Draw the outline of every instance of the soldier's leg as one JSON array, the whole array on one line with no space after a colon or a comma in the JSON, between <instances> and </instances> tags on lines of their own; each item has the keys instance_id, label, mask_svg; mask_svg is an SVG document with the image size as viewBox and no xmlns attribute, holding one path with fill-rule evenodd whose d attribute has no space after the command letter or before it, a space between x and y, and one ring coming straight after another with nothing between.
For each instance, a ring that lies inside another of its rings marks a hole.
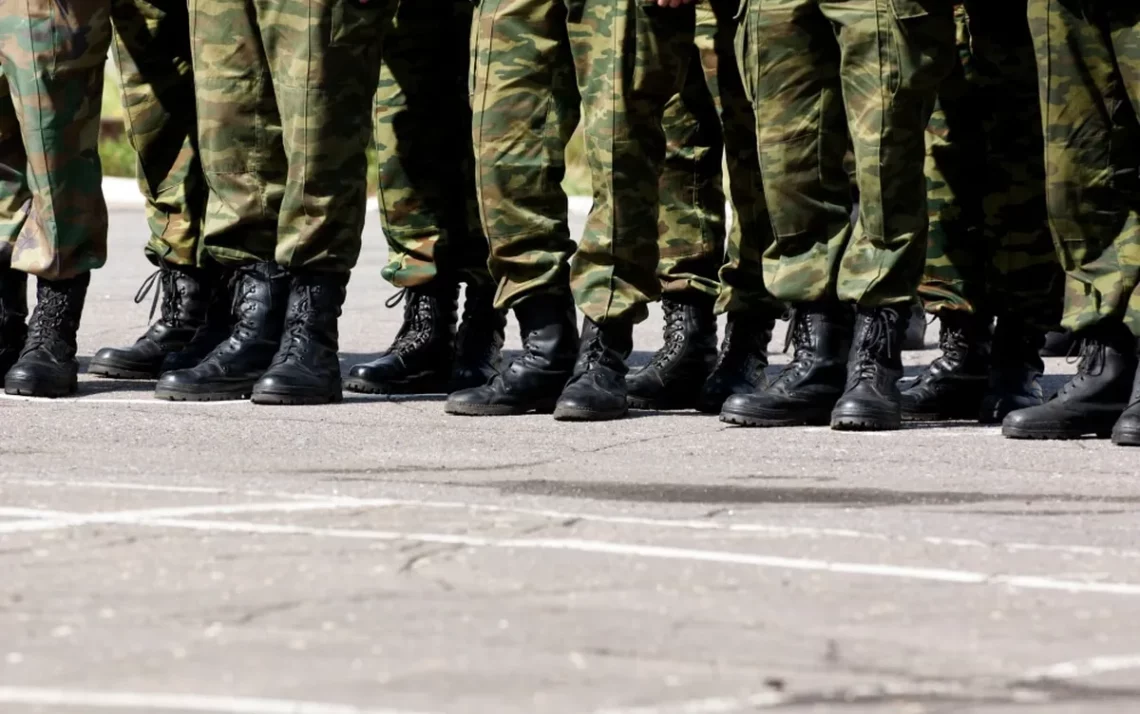
<instances>
[{"instance_id":1,"label":"soldier's leg","mask_svg":"<svg viewBox=\"0 0 1140 714\"><path fill-rule=\"evenodd\" d=\"M220 342L227 332L228 295L217 295L224 290L219 270L208 264L200 266L199 251L207 193L198 150L188 8L185 2L166 0L112 0L112 20L115 30L113 53L119 72L127 135L138 156L138 184L145 198L151 237L145 248L147 256L160 269L143 288L156 290L151 314L162 296L160 318L136 343L126 348L104 348L94 355L87 372L113 378L154 379L164 371L194 364Z\"/></svg>"},{"instance_id":2,"label":"soldier's leg","mask_svg":"<svg viewBox=\"0 0 1140 714\"><path fill-rule=\"evenodd\" d=\"M375 131L378 154L381 219L389 248L389 259L381 275L392 284L405 289L403 325L390 349L379 359L354 367L344 385L348 390L370 393L422 393L449 392L485 384L495 372L503 339L504 316L493 308L493 286L487 267L487 245L476 211L468 88L473 4L451 0L396 3L385 9L382 70L376 101ZM464 327L456 341L458 283L467 283Z\"/></svg>"},{"instance_id":3,"label":"soldier's leg","mask_svg":"<svg viewBox=\"0 0 1140 714\"><path fill-rule=\"evenodd\" d=\"M259 404L306 404L338 402L342 399L342 380L339 359L338 323L351 271L359 256L367 199L367 151L372 138L373 106L380 66L381 12L386 3L360 3L337 0L256 0L258 25L274 86L288 170L277 227L276 263L286 270L290 283L284 335L271 367L254 385L251 400Z\"/></svg>"},{"instance_id":4,"label":"soldier's leg","mask_svg":"<svg viewBox=\"0 0 1140 714\"><path fill-rule=\"evenodd\" d=\"M1055 0L1030 0L1030 24L1037 50L1045 138L1046 186L1049 218L1066 282L1063 326L1073 330L1084 346L1077 375L1048 404L1011 413L1003 422L1003 434L1016 438L1073 438L1089 434L1107 436L1128 404L1137 363L1135 342L1124 322L1129 300L1140 282L1140 260L1134 255L1140 240L1140 184L1136 170L1140 149L1140 61L1140 20L1133 10L1120 11L1106 2L1090 9Z\"/></svg>"},{"instance_id":5,"label":"soldier's leg","mask_svg":"<svg viewBox=\"0 0 1140 714\"><path fill-rule=\"evenodd\" d=\"M843 161L849 145L840 80L840 50L832 24L815 0L777 3L748 0L738 41L743 76L756 115L760 163L774 237L762 256L765 284L775 298L793 305L792 338L797 352L790 366L767 388L728 399L721 414L724 421L747 426L785 426L828 423L833 406L843 392L852 327L850 309L837 303L835 281L840 258L851 234L852 185Z\"/></svg>"},{"instance_id":6,"label":"soldier's leg","mask_svg":"<svg viewBox=\"0 0 1140 714\"><path fill-rule=\"evenodd\" d=\"M26 208L32 197L26 179L27 159L15 109L4 73L3 62L0 60L0 379L4 376L15 362L23 348L26 336L27 300L27 274L10 267L12 250L26 220Z\"/></svg>"},{"instance_id":7,"label":"soldier's leg","mask_svg":"<svg viewBox=\"0 0 1140 714\"><path fill-rule=\"evenodd\" d=\"M1045 368L1040 353L1047 332L1058 328L1063 301L1063 278L1048 223L1042 126L1033 42L1027 19L1025 2L997 4L971 1L966 4L973 38L974 58L980 89L980 106L985 107L986 188L983 232L990 251L985 277L987 311L997 317L993 348L993 366L979 418L986 423L1000 423L1010 411L1042 404L1044 397L1039 380Z\"/></svg>"},{"instance_id":8,"label":"soldier's leg","mask_svg":"<svg viewBox=\"0 0 1140 714\"><path fill-rule=\"evenodd\" d=\"M698 406L703 386L716 363L716 320L713 307L720 290L718 272L724 261L725 223L725 199L722 168L724 145L716 105L701 68L699 44L689 47L689 67L679 91L666 106L662 123L666 142L665 157L659 183L660 202L658 275L661 283L664 343L647 365L631 373L627 380L630 406L641 409L686 409ZM700 21L712 12L702 6L697 9L697 34L712 36L716 31L716 22ZM648 41L654 37L644 34L640 39Z\"/></svg>"},{"instance_id":9,"label":"soldier's leg","mask_svg":"<svg viewBox=\"0 0 1140 714\"><path fill-rule=\"evenodd\" d=\"M158 381L156 397L174 400L216 400L245 398L272 361L281 338L290 278L275 262L279 217L288 167L270 67L262 40L256 6L252 3L236 4L219 0L190 0L189 9L200 159L209 191L201 243L205 256L236 272L233 281L233 317L236 323L230 335L196 367L167 372Z\"/></svg>"},{"instance_id":10,"label":"soldier's leg","mask_svg":"<svg viewBox=\"0 0 1140 714\"><path fill-rule=\"evenodd\" d=\"M742 45L739 54L737 47L739 1L734 0L710 0L707 6L697 7L698 29L696 38L705 79L716 102L725 142L730 195L734 219L727 240L727 256L720 273L721 288L716 311L727 314L727 325L717 364L703 391L700 410L710 413L719 413L726 399L733 394L749 394L766 385L767 350L775 320L785 309L764 286L762 256L771 244L773 235L762 178L757 143L757 123L741 69Z\"/></svg>"},{"instance_id":11,"label":"soldier's leg","mask_svg":"<svg viewBox=\"0 0 1140 714\"><path fill-rule=\"evenodd\" d=\"M902 373L901 351L912 303L922 277L928 234L927 186L924 171L925 135L938 89L955 64L953 4L926 0L877 1L824 4L825 13L841 26L838 34L844 60L841 72L849 130L854 149L860 198L859 219L842 259L837 280L839 299L857 304L858 314L845 395L833 410L832 428L847 430L880 430L900 428L902 399L896 384ZM883 54L879 48L889 43L897 52Z\"/></svg>"},{"instance_id":12,"label":"soldier's leg","mask_svg":"<svg viewBox=\"0 0 1140 714\"><path fill-rule=\"evenodd\" d=\"M101 169L97 149L104 68L111 35L108 3L18 0L0 4L0 57L20 126L28 161L27 180L32 195L30 213L12 253L12 267L38 276L37 306L29 324L29 336L20 359L7 374L4 387L8 393L55 398L73 393L77 387L76 337L92 269L102 266L106 258L107 214L101 187Z\"/></svg>"},{"instance_id":13,"label":"soldier's leg","mask_svg":"<svg viewBox=\"0 0 1140 714\"><path fill-rule=\"evenodd\" d=\"M451 414L492 416L551 411L572 370L576 356L577 331L569 283L569 258L576 246L569 235L567 198L560 185L565 173L564 150L578 121L580 105L567 29L567 6L562 0L482 0L473 32L474 54L471 97L474 110L473 133L482 224L490 243L489 270L498 284L497 304L515 311L524 343L524 352L487 385L454 393L445 408Z\"/></svg>"},{"instance_id":14,"label":"soldier's leg","mask_svg":"<svg viewBox=\"0 0 1140 714\"><path fill-rule=\"evenodd\" d=\"M989 378L992 314L986 296L986 261L995 248L987 242L984 216L988 179L986 160L985 106L986 96L964 5L954 8L959 61L938 89L938 100L926 131L926 169L930 223L924 275L918 291L927 312L939 318L941 355L903 393L903 419L922 421L977 418Z\"/></svg>"},{"instance_id":15,"label":"soldier's leg","mask_svg":"<svg viewBox=\"0 0 1140 714\"><path fill-rule=\"evenodd\" d=\"M570 40L575 59L579 89L583 99L587 158L591 167L594 201L584 234L572 261L571 280L577 304L586 316L580 359L558 403L554 418L564 420L597 420L619 418L627 412L626 359L632 349L632 326L647 315L647 303L658 295L660 287L656 275L659 202L658 183L666 145L661 124L664 110L684 76L692 49L695 17L692 7L668 8L647 5L639 0L588 0L580 6L581 17L572 17L569 23Z\"/></svg>"}]
</instances>

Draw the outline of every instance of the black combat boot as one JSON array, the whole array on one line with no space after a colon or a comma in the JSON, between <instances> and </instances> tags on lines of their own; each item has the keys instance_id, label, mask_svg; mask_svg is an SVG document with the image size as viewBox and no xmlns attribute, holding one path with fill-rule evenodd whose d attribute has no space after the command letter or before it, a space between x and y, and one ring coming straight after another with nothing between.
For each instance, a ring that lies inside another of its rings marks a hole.
<instances>
[{"instance_id":1,"label":"black combat boot","mask_svg":"<svg viewBox=\"0 0 1140 714\"><path fill-rule=\"evenodd\" d=\"M155 303L151 310L151 319L161 298L161 316L135 344L126 348L103 348L93 357L88 368L89 374L120 379L155 379L161 374L164 361L168 354L182 350L205 322L212 287L204 271L196 268L161 263L158 271L145 281L135 298L136 304L141 303L152 288L156 288Z\"/></svg>"},{"instance_id":2,"label":"black combat boot","mask_svg":"<svg viewBox=\"0 0 1140 714\"><path fill-rule=\"evenodd\" d=\"M304 272L293 274L281 343L270 367L254 386L251 399L256 404L290 405L339 403L343 397L339 356L339 341L338 322L345 297L349 275Z\"/></svg>"},{"instance_id":3,"label":"black combat boot","mask_svg":"<svg viewBox=\"0 0 1140 714\"><path fill-rule=\"evenodd\" d=\"M1133 385L1129 406L1122 414L1114 426L1112 434L1112 443L1121 446L1140 446L1140 370L1138 370ZM1137 351L1140 352L1140 344Z\"/></svg>"},{"instance_id":4,"label":"black combat boot","mask_svg":"<svg viewBox=\"0 0 1140 714\"><path fill-rule=\"evenodd\" d=\"M186 345L180 350L167 354L161 366L161 373L192 368L202 362L215 348L228 339L234 327L233 302L233 282L235 278L234 270L218 269L210 272L213 278L204 321Z\"/></svg>"},{"instance_id":5,"label":"black combat boot","mask_svg":"<svg viewBox=\"0 0 1140 714\"><path fill-rule=\"evenodd\" d=\"M628 413L628 392L625 378L628 371L625 361L632 351L633 322L626 320L598 324L587 318L584 321L579 352L573 375L557 401L554 418L560 421L604 421L622 418Z\"/></svg>"},{"instance_id":6,"label":"black combat boot","mask_svg":"<svg viewBox=\"0 0 1140 714\"><path fill-rule=\"evenodd\" d=\"M482 289L469 286L466 290L463 315L455 341L455 359L447 392L452 393L485 385L496 375L501 365L503 347L505 339L506 312L494 308L494 288Z\"/></svg>"},{"instance_id":7,"label":"black combat boot","mask_svg":"<svg viewBox=\"0 0 1140 714\"><path fill-rule=\"evenodd\" d=\"M500 416L526 414L530 412L551 413L572 373L577 355L578 339L574 305L569 293L533 296L522 301L514 309L520 328L524 352L483 386L454 393L447 400L445 411L450 414L472 416Z\"/></svg>"},{"instance_id":8,"label":"black combat boot","mask_svg":"<svg viewBox=\"0 0 1140 714\"><path fill-rule=\"evenodd\" d=\"M178 401L213 401L242 399L251 395L254 385L268 369L280 345L286 310L289 304L290 286L289 275L275 263L260 263L238 269L234 281L232 311L234 323L230 336L220 344L196 367L166 373L159 379L155 394L157 398Z\"/></svg>"},{"instance_id":9,"label":"black combat boot","mask_svg":"<svg viewBox=\"0 0 1140 714\"><path fill-rule=\"evenodd\" d=\"M27 289L27 273L9 268L0 268L0 378L1 380L16 362L24 348L27 335L27 326L26 322L28 314Z\"/></svg>"},{"instance_id":10,"label":"black combat boot","mask_svg":"<svg viewBox=\"0 0 1140 714\"><path fill-rule=\"evenodd\" d=\"M37 303L28 326L28 332L23 351L14 366L8 371L5 381L5 390L7 394L37 397L56 398L74 394L77 390L78 363L76 338L90 281L90 272L73 278L62 280L48 280L41 278L37 280Z\"/></svg>"},{"instance_id":11,"label":"black combat boot","mask_svg":"<svg viewBox=\"0 0 1140 714\"><path fill-rule=\"evenodd\" d=\"M698 408L702 413L719 414L727 400L734 395L748 395L767 387L768 348L772 337L775 320L760 314L749 312L734 312L728 314L725 335L713 370L703 386Z\"/></svg>"},{"instance_id":12,"label":"black combat boot","mask_svg":"<svg viewBox=\"0 0 1140 714\"><path fill-rule=\"evenodd\" d=\"M939 314L940 326L939 346L942 353L902 394L902 412L904 420L919 421L972 420L977 418L987 387L990 370L992 344L990 318L974 315L961 311L947 310Z\"/></svg>"},{"instance_id":13,"label":"black combat boot","mask_svg":"<svg viewBox=\"0 0 1140 714\"><path fill-rule=\"evenodd\" d=\"M882 431L900 429L902 417L901 406L902 397L897 384L903 373L901 354L907 326L907 315L905 311L890 307L860 308L857 315L855 334L848 363L848 373L846 391L833 410L831 424L833 429L843 431Z\"/></svg>"},{"instance_id":14,"label":"black combat boot","mask_svg":"<svg viewBox=\"0 0 1140 714\"><path fill-rule=\"evenodd\" d=\"M697 408L703 387L717 360L717 327L711 298L702 296L681 301L664 298L662 304L664 315L664 344L647 365L629 374L626 381L629 395L629 405L636 409L671 410Z\"/></svg>"},{"instance_id":15,"label":"black combat boot","mask_svg":"<svg viewBox=\"0 0 1140 714\"><path fill-rule=\"evenodd\" d=\"M852 311L850 306L837 303L821 302L797 304L792 313L790 341L796 348L793 359L770 385L753 393L732 396L725 402L721 415L721 421L742 426L769 427L828 424L835 404L843 394L846 377L846 367L852 339Z\"/></svg>"},{"instance_id":16,"label":"black combat boot","mask_svg":"<svg viewBox=\"0 0 1140 714\"><path fill-rule=\"evenodd\" d=\"M394 307L402 299L404 303L403 323L393 343L383 355L376 360L354 366L345 382L345 388L354 392L373 394L438 394L446 391L453 367L457 314L458 286L453 283L445 285L441 283L403 289L387 306Z\"/></svg>"},{"instance_id":17,"label":"black combat boot","mask_svg":"<svg viewBox=\"0 0 1140 714\"><path fill-rule=\"evenodd\" d=\"M1082 344L1078 372L1054 397L1043 405L1012 412L1003 421L1003 436L1016 439L1075 439L1091 434L1103 439L1110 436L1116 423L1129 404L1138 361L1135 340L1120 320L1097 324L1075 336Z\"/></svg>"},{"instance_id":18,"label":"black combat boot","mask_svg":"<svg viewBox=\"0 0 1140 714\"><path fill-rule=\"evenodd\" d=\"M1040 330L1026 325L1021 320L1013 321L1004 317L999 319L994 336L992 364L985 395L978 416L979 423L992 425L1001 424L1007 415L1014 411L1042 405L1045 400L1040 380L1044 372L1044 364L1040 351L1046 335Z\"/></svg>"}]
</instances>

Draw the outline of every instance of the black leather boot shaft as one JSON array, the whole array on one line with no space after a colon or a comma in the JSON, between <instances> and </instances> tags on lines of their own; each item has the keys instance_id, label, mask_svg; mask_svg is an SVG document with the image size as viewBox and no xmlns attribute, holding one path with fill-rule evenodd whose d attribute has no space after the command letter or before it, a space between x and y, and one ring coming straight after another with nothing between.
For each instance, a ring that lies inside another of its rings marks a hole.
<instances>
[{"instance_id":1,"label":"black leather boot shaft","mask_svg":"<svg viewBox=\"0 0 1140 714\"><path fill-rule=\"evenodd\" d=\"M289 304L290 278L282 268L272 263L260 263L238 269L233 288L234 294L232 306L234 325L228 338L220 344L199 364L192 368L168 372L159 379L155 394L157 398L181 401L209 401L243 399L250 395L256 382L270 366L280 344L286 310Z\"/></svg>"},{"instance_id":2,"label":"black leather boot shaft","mask_svg":"<svg viewBox=\"0 0 1140 714\"><path fill-rule=\"evenodd\" d=\"M1046 401L1040 381L1046 367L1040 353L1046 336L1042 331L1020 322L1014 323L1003 317L998 323L994 337L993 358L985 395L979 411L978 420L984 424L1001 424L1007 415L1014 411L1042 405Z\"/></svg>"},{"instance_id":3,"label":"black leather boot shaft","mask_svg":"<svg viewBox=\"0 0 1140 714\"><path fill-rule=\"evenodd\" d=\"M1137 366L1137 356L1134 338L1122 322L1114 321L1100 323L1076 335L1081 345L1077 374L1051 399L1043 405L1011 412L1003 422L1003 433L1006 437L1021 439L1074 439L1089 435L1105 438L1110 436L1116 423L1129 405Z\"/></svg>"},{"instance_id":4,"label":"black leather boot shaft","mask_svg":"<svg viewBox=\"0 0 1140 714\"><path fill-rule=\"evenodd\" d=\"M905 311L890 307L859 308L856 320L856 329L849 359L846 391L833 410L831 424L833 429L847 431L881 431L901 428L901 394L896 384L903 374L901 355L907 327L907 315Z\"/></svg>"},{"instance_id":5,"label":"black leather boot shaft","mask_svg":"<svg viewBox=\"0 0 1140 714\"><path fill-rule=\"evenodd\" d=\"M160 373L191 368L199 364L219 345L229 337L234 326L233 303L233 288L236 277L234 270L218 267L207 270L209 295L204 320L184 347L166 355L160 368Z\"/></svg>"},{"instance_id":6,"label":"black leather boot shaft","mask_svg":"<svg viewBox=\"0 0 1140 714\"><path fill-rule=\"evenodd\" d=\"M927 315L920 302L916 302L910 306L909 310L901 312L907 320L904 339L902 345L903 351L920 351L925 349L925 340L927 324Z\"/></svg>"},{"instance_id":7,"label":"black leather boot shaft","mask_svg":"<svg viewBox=\"0 0 1140 714\"><path fill-rule=\"evenodd\" d=\"M76 340L90 279L90 272L74 278L54 281L41 278L37 280L37 303L30 320L24 348L17 361L7 373L5 381L5 393L33 397L57 398L73 394L77 391L78 362L76 358L77 345Z\"/></svg>"},{"instance_id":8,"label":"black leather boot shaft","mask_svg":"<svg viewBox=\"0 0 1140 714\"><path fill-rule=\"evenodd\" d=\"M142 302L151 288L155 289L155 303L161 302L160 317L134 345L126 348L104 348L98 351L89 365L88 372L95 375L123 379L153 379L161 375L165 356L185 348L200 327L204 324L213 286L205 270L184 266L163 264L142 286L135 298L136 303Z\"/></svg>"},{"instance_id":9,"label":"black leather boot shaft","mask_svg":"<svg viewBox=\"0 0 1140 714\"><path fill-rule=\"evenodd\" d=\"M463 315L455 341L455 358L449 385L449 392L455 392L488 384L501 368L502 350L505 340L506 312L494 308L495 289L491 288L475 288L468 286L466 290Z\"/></svg>"},{"instance_id":10,"label":"black leather boot shaft","mask_svg":"<svg viewBox=\"0 0 1140 714\"><path fill-rule=\"evenodd\" d=\"M24 348L27 332L28 303L27 298L27 273L9 268L0 268L0 378L4 377L17 360Z\"/></svg>"},{"instance_id":11,"label":"black leather boot shaft","mask_svg":"<svg viewBox=\"0 0 1140 714\"><path fill-rule=\"evenodd\" d=\"M979 316L956 310L946 310L939 314L940 326L939 346L942 353L915 381L906 386L902 394L903 419L914 421L973 420L977 418L985 394L990 370L992 345L991 326L992 320L987 316Z\"/></svg>"},{"instance_id":12,"label":"black leather boot shaft","mask_svg":"<svg viewBox=\"0 0 1140 714\"><path fill-rule=\"evenodd\" d=\"M1076 343L1076 339L1071 331L1067 330L1050 331L1046 334L1044 343L1040 350L1041 357L1066 357L1073 354Z\"/></svg>"},{"instance_id":13,"label":"black leather boot shaft","mask_svg":"<svg viewBox=\"0 0 1140 714\"><path fill-rule=\"evenodd\" d=\"M666 298L662 300L664 319L663 337L665 342L647 365L629 374L626 381L629 393L629 405L636 409L674 410L697 408L703 387L717 362L717 329L713 298L701 296L681 301Z\"/></svg>"},{"instance_id":14,"label":"black leather boot shaft","mask_svg":"<svg viewBox=\"0 0 1140 714\"><path fill-rule=\"evenodd\" d=\"M800 303L793 308L789 339L795 350L793 359L769 385L751 394L737 394L726 401L721 414L722 421L743 426L768 427L829 424L833 408L845 389L847 360L850 351L853 329L853 312L850 306L838 303Z\"/></svg>"},{"instance_id":15,"label":"black leather boot shaft","mask_svg":"<svg viewBox=\"0 0 1140 714\"><path fill-rule=\"evenodd\" d=\"M578 337L573 301L568 292L531 296L514 307L514 311L519 323L523 346L523 353L503 369L486 385L457 392L450 396L445 407L446 413L470 416L500 416L524 414L532 412L551 413L572 373L577 355Z\"/></svg>"},{"instance_id":16,"label":"black leather boot shaft","mask_svg":"<svg viewBox=\"0 0 1140 714\"><path fill-rule=\"evenodd\" d=\"M748 395L767 387L766 369L769 365L768 350L776 321L771 317L751 312L736 312L728 315L724 339L712 372L704 383L698 407L702 413L719 414L727 400L734 395Z\"/></svg>"},{"instance_id":17,"label":"black leather boot shaft","mask_svg":"<svg viewBox=\"0 0 1140 714\"><path fill-rule=\"evenodd\" d=\"M285 316L285 325L279 348L270 367L253 387L252 402L259 404L291 405L336 403L342 400L342 383L339 359L339 336L338 325L349 276L345 274L298 272L292 274L288 307Z\"/></svg>"},{"instance_id":18,"label":"black leather boot shaft","mask_svg":"<svg viewBox=\"0 0 1140 714\"><path fill-rule=\"evenodd\" d=\"M624 320L596 323L586 317L584 321L579 352L573 375L557 401L554 418L560 421L604 421L622 418L628 413L628 392L625 378L628 371L626 361L632 351L633 322Z\"/></svg>"},{"instance_id":19,"label":"black leather boot shaft","mask_svg":"<svg viewBox=\"0 0 1140 714\"><path fill-rule=\"evenodd\" d=\"M458 285L429 284L424 286L406 288L387 304L393 308L402 299L404 303L403 323L393 343L383 355L375 360L354 366L345 381L345 388L354 392L374 394L437 394L446 392L451 373L454 357L458 291Z\"/></svg>"}]
</instances>

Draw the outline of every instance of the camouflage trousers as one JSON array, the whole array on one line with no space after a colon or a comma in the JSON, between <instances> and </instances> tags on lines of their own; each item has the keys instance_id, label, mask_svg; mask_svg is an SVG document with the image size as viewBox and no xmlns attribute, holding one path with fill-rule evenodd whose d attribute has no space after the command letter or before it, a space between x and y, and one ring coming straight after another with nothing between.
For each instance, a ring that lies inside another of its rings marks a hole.
<instances>
[{"instance_id":1,"label":"camouflage trousers","mask_svg":"<svg viewBox=\"0 0 1140 714\"><path fill-rule=\"evenodd\" d=\"M923 168L924 136L938 87L954 64L954 25L950 0L748 0L745 22L738 39L745 80L756 109L761 163L775 237L764 257L765 284L776 298L790 303L838 299L870 308L912 302L922 275L927 239L926 185ZM843 159L849 146L853 147L861 209L856 227L851 226L852 190Z\"/></svg>"},{"instance_id":2,"label":"camouflage trousers","mask_svg":"<svg viewBox=\"0 0 1140 714\"><path fill-rule=\"evenodd\" d=\"M5 0L0 3L0 263L48 279L66 279L102 266L105 262L108 218L102 191L98 144L104 68L111 35L108 3L65 0Z\"/></svg>"},{"instance_id":3,"label":"camouflage trousers","mask_svg":"<svg viewBox=\"0 0 1140 714\"><path fill-rule=\"evenodd\" d=\"M659 178L666 145L661 124L666 103L677 93L693 41L694 9L657 8L635 0L482 0L475 30L475 59L472 91L478 186L483 225L491 246L490 270L498 285L497 304L505 308L536 293L565 290L569 282L579 308L594 322L645 319L648 302L657 297ZM581 243L576 250L567 225L567 199L560 184L565 174L565 147L580 118L584 118L586 151L592 177L593 204Z\"/></svg>"},{"instance_id":4,"label":"camouflage trousers","mask_svg":"<svg viewBox=\"0 0 1140 714\"><path fill-rule=\"evenodd\" d=\"M756 119L742 81L734 46L739 0L711 0L696 7L695 41L682 88L666 107L663 124L667 145L660 185L661 210L658 272L664 294L700 293L717 299L718 312L753 310L770 312L782 309L764 287L761 256L771 243L771 230L763 191L756 140ZM728 232L726 261L726 222L722 162L727 165L734 220Z\"/></svg>"},{"instance_id":5,"label":"camouflage trousers","mask_svg":"<svg viewBox=\"0 0 1140 714\"><path fill-rule=\"evenodd\" d=\"M113 53L120 75L124 116L128 139L138 155L137 180L147 203L147 216L152 237L145 248L150 260L186 266L198 266L201 233L206 205L207 190L198 155L194 79L192 69L187 4L179 0L111 0L111 12L115 35Z\"/></svg>"},{"instance_id":6,"label":"camouflage trousers","mask_svg":"<svg viewBox=\"0 0 1140 714\"><path fill-rule=\"evenodd\" d=\"M1054 329L1060 318L1062 279L1047 221L1042 126L1037 94L1037 69L1025 11L1026 1L999 3L971 0L956 8L960 62L939 89L938 102L927 132L927 171L931 222L925 273L919 292L927 312L959 311L1005 319L1044 330Z\"/></svg>"},{"instance_id":7,"label":"camouflage trousers","mask_svg":"<svg viewBox=\"0 0 1140 714\"><path fill-rule=\"evenodd\" d=\"M339 273L349 272L358 260L366 206L367 151L372 137L372 112L379 74L381 22L386 0L363 3L347 0L190 0L191 43L197 92L198 134L201 160L209 191L202 249L220 263L234 265L273 261L287 268Z\"/></svg>"},{"instance_id":8,"label":"camouflage trousers","mask_svg":"<svg viewBox=\"0 0 1140 714\"><path fill-rule=\"evenodd\" d=\"M379 168L379 198L382 223L390 250L383 277L398 287L421 286L438 278L486 288L493 284L487 267L488 247L480 222L476 197L469 97L470 43L474 6L469 2L453 0L401 0L386 7L383 35L380 83L376 101L375 127Z\"/></svg>"},{"instance_id":9,"label":"camouflage trousers","mask_svg":"<svg viewBox=\"0 0 1140 714\"><path fill-rule=\"evenodd\" d=\"M1063 326L1080 331L1108 320L1125 320L1136 335L1140 336L1140 183L1140 38L1140 10L1132 3L1029 0L1029 19L1037 50L1042 108L1046 135L1045 152L1049 219L1066 279Z\"/></svg>"}]
</instances>

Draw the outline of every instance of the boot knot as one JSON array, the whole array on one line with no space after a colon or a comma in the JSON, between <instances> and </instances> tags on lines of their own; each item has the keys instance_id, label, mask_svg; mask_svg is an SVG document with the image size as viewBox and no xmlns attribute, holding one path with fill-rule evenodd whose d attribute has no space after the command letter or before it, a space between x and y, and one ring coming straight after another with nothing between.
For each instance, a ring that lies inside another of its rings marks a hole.
<instances>
[{"instance_id":1,"label":"boot knot","mask_svg":"<svg viewBox=\"0 0 1140 714\"><path fill-rule=\"evenodd\" d=\"M134 298L135 304L141 304L153 290L154 294L147 322L152 322L161 299L162 305L162 322L172 327L180 327L180 303L187 297L179 287L176 273L164 263L160 263L160 267L143 281Z\"/></svg>"}]
</instances>

